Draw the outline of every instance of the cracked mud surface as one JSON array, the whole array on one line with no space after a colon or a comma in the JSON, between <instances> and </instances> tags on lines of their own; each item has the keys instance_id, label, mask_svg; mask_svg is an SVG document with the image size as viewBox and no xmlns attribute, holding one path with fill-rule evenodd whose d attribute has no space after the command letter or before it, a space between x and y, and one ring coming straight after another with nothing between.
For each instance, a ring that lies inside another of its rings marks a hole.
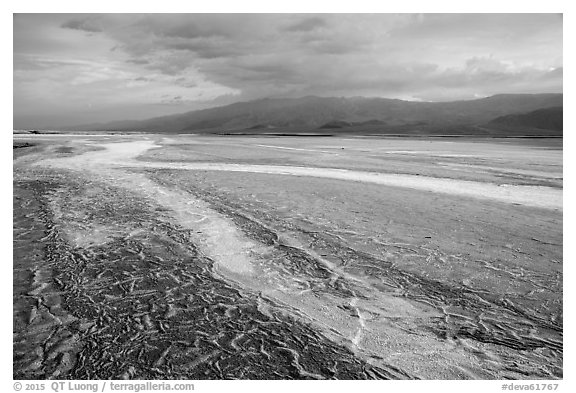
<instances>
[{"instance_id":1,"label":"cracked mud surface","mask_svg":"<svg viewBox=\"0 0 576 393\"><path fill-rule=\"evenodd\" d=\"M335 146L304 146L274 141L178 138L96 137L91 139L23 141L14 154L14 379L293 379L373 379L562 378L562 245L561 172L557 172L556 152L541 151L534 161L523 161L515 145L509 163L468 156L446 164L449 155L443 150L406 152L401 145L387 150L398 159L385 161L387 169L402 166L411 176L418 163L434 179L471 180L468 171L458 178L454 169L463 165L483 176L478 183L494 181L496 164L500 181L508 175L508 186L537 187L560 198L560 202L503 201L497 198L468 198L452 193L312 176L215 170L189 163L278 165L277 158L293 166L312 165L309 155L323 152L315 163L323 167L378 172L377 163L354 141L346 145L354 151L334 159ZM406 155L442 158L437 166L405 160ZM260 146L264 155L244 153L249 145Z\"/></svg>"}]
</instances>

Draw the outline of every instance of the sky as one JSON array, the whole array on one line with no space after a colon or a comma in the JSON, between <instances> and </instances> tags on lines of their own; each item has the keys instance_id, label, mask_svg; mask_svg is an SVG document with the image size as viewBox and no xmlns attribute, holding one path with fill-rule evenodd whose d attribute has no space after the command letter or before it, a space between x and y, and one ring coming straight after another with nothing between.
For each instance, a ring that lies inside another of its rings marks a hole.
<instances>
[{"instance_id":1,"label":"sky","mask_svg":"<svg viewBox=\"0 0 576 393\"><path fill-rule=\"evenodd\" d=\"M502 93L561 93L563 84L562 16L557 14L13 14L13 112L15 129L46 128L122 120L142 119L263 98L315 96L361 96L394 98L417 101L444 101L479 98Z\"/></svg>"}]
</instances>

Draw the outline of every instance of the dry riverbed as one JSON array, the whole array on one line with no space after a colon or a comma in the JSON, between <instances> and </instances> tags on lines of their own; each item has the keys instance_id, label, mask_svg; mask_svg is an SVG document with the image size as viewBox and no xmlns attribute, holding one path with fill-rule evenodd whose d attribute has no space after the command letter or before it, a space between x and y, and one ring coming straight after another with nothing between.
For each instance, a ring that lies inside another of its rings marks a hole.
<instances>
[{"instance_id":1,"label":"dry riverbed","mask_svg":"<svg viewBox=\"0 0 576 393\"><path fill-rule=\"evenodd\" d=\"M443 379L562 378L562 149L552 141L539 146L523 142L318 138L243 138L134 136L30 137L15 137L14 164L14 379L77 378L176 379L269 378L360 379L412 378Z\"/></svg>"}]
</instances>

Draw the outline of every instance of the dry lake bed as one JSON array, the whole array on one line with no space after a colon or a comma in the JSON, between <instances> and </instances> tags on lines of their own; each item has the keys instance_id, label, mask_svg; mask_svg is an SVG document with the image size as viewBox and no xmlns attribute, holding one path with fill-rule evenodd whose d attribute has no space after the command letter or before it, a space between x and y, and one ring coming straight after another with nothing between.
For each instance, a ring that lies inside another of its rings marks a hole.
<instances>
[{"instance_id":1,"label":"dry lake bed","mask_svg":"<svg viewBox=\"0 0 576 393\"><path fill-rule=\"evenodd\" d=\"M528 139L284 137L165 135L14 135L13 379L555 379L563 377L563 201L562 139Z\"/></svg>"}]
</instances>

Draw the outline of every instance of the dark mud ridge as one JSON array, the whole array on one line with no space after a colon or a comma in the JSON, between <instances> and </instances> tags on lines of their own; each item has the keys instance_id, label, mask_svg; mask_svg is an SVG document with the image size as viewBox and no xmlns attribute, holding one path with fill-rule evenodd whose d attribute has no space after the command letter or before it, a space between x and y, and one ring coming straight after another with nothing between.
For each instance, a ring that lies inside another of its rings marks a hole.
<instances>
[{"instance_id":1,"label":"dark mud ridge","mask_svg":"<svg viewBox=\"0 0 576 393\"><path fill-rule=\"evenodd\" d=\"M16 149L30 147L34 146L34 144L32 144L25 142L13 142L13 149Z\"/></svg>"}]
</instances>

